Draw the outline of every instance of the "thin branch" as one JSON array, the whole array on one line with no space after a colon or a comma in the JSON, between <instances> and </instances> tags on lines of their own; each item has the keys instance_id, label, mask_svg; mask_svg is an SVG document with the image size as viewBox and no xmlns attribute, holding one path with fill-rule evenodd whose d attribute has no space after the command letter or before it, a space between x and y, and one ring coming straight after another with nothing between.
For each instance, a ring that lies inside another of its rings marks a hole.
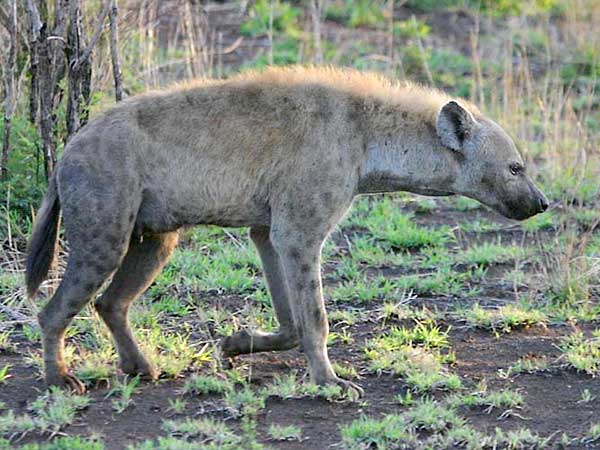
<instances>
[{"instance_id":1,"label":"thin branch","mask_svg":"<svg viewBox=\"0 0 600 450\"><path fill-rule=\"evenodd\" d=\"M97 25L94 33L88 44L81 53L77 59L73 68L76 73L89 58L93 50L93 49L101 35L104 28L104 24L105 20L108 15L111 8L111 1L107 1L102 11Z\"/></svg>"},{"instance_id":2,"label":"thin branch","mask_svg":"<svg viewBox=\"0 0 600 450\"><path fill-rule=\"evenodd\" d=\"M9 32L10 24L10 15L4 10L3 6L0 6L0 22L7 31ZM27 40L27 36L23 29L19 27L17 27L17 32L18 40L20 40L24 44Z\"/></svg>"}]
</instances>

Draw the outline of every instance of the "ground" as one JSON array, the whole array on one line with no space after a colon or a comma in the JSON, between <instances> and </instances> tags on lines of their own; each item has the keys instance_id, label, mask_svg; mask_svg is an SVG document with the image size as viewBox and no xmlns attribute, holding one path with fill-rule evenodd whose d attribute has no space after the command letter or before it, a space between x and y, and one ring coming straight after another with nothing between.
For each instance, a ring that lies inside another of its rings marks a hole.
<instances>
[{"instance_id":1,"label":"ground","mask_svg":"<svg viewBox=\"0 0 600 450\"><path fill-rule=\"evenodd\" d=\"M72 362L89 385L88 402L67 422L55 413L49 424L20 427L15 419L22 415L36 419L45 413L31 406L44 390L39 362L40 349L34 327L17 327L4 342L0 365L9 369L0 389L2 407L14 413L13 422L2 424L6 437L20 444L43 442L54 433L98 439L107 449L140 448L141 442L169 436L176 441L213 443L218 448L253 448L235 440L242 436L258 448L320 449L339 446L347 448L411 448L428 443L433 448L461 448L479 442L479 448L559 448L594 448L599 438L600 385L594 377L600 372L597 292L591 287L586 301L550 297L562 287L549 279L538 280L545 252L566 245L556 240L569 227L579 238L598 243L596 231L578 222L564 224L567 213L556 211L523 224L509 221L469 201L439 200L398 196L362 198L324 248L324 282L331 326L330 356L342 374L364 386L365 396L359 400L346 398L341 393L312 391L304 378L305 364L301 350L243 356L232 363L216 364L213 349L218 338L246 325L274 327L274 321L260 276L258 261L244 230L199 229L188 231L173 260L133 312L135 328L163 371L163 378L155 383L142 381L124 396L123 377L118 374L112 349L98 318L90 309L77 320L68 342ZM404 421L406 436L390 436L373 426L361 425L364 416L380 422L391 416ZM399 230L384 223L400 221L407 217L412 225ZM209 430L189 425L204 418L213 418ZM142 448L177 448L173 442L155 443ZM215 423L224 423L228 428L220 442ZM271 427L293 426L280 436ZM53 401L63 408L70 402L56 397Z\"/></svg>"},{"instance_id":2,"label":"ground","mask_svg":"<svg viewBox=\"0 0 600 450\"><path fill-rule=\"evenodd\" d=\"M365 398L355 399L335 389L319 389L306 381L306 365L301 350L238 357L234 362L220 360L215 349L219 339L247 326L271 330L277 326L262 277L258 257L244 230L203 227L185 231L171 262L131 311L133 328L145 351L163 374L156 383L121 375L109 334L96 313L88 307L76 318L67 336L67 360L89 390L83 397L45 389L42 380L40 333L34 317L58 284L69 245L61 239L59 265L34 301L24 297L23 262L32 213L45 189L37 146L37 132L27 119L28 96L21 95L13 125L8 182L0 187L0 448L53 449L355 449L469 449L600 448L600 245L599 222L600 74L599 3L594 0L566 0L479 2L464 0L425 1L329 0L322 14L320 56L308 2L141 2L121 2L121 48L125 94L130 95L177 81L207 75L219 77L268 65L317 62L378 71L397 79L407 78L471 99L513 135L528 164L528 171L550 199L550 211L521 223L510 221L465 198L433 199L403 194L359 198L323 249L323 283L330 323L329 353L339 375L363 386ZM102 44L94 54L92 116L113 103L112 76ZM83 2L88 28L95 27L97 2ZM273 40L268 36L272 3ZM188 7L197 16L189 23Z\"/></svg>"}]
</instances>

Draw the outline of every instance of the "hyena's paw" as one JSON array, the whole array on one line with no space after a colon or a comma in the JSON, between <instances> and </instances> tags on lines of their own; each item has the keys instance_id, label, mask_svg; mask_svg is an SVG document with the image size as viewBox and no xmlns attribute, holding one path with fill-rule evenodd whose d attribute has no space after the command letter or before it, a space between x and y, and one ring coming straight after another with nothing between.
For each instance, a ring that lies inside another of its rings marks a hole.
<instances>
[{"instance_id":1,"label":"hyena's paw","mask_svg":"<svg viewBox=\"0 0 600 450\"><path fill-rule=\"evenodd\" d=\"M364 396L364 392L363 388L356 384L350 381L342 379L337 376L323 380L318 381L315 383L321 386L331 385L335 385L341 387L344 394L349 398L353 400L357 400Z\"/></svg>"},{"instance_id":2,"label":"hyena's paw","mask_svg":"<svg viewBox=\"0 0 600 450\"><path fill-rule=\"evenodd\" d=\"M69 372L65 372L60 374L48 374L45 379L47 387L56 386L62 389L69 390L79 395L85 394L86 388L84 384L75 376Z\"/></svg>"},{"instance_id":3,"label":"hyena's paw","mask_svg":"<svg viewBox=\"0 0 600 450\"><path fill-rule=\"evenodd\" d=\"M134 376L139 375L141 379L148 380L157 380L161 372L158 370L144 358L138 358L136 359L132 358L130 359L120 361L120 367L122 372L128 375Z\"/></svg>"},{"instance_id":4,"label":"hyena's paw","mask_svg":"<svg viewBox=\"0 0 600 450\"><path fill-rule=\"evenodd\" d=\"M218 348L219 355L223 360L233 358L241 354L247 353L246 348L251 340L250 334L245 330L240 330L232 335L222 338L219 343Z\"/></svg>"}]
</instances>

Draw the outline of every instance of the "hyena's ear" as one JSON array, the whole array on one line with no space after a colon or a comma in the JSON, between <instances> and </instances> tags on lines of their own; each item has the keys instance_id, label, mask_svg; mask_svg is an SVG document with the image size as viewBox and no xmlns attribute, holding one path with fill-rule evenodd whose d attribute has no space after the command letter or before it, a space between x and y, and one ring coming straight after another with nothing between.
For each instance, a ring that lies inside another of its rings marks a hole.
<instances>
[{"instance_id":1,"label":"hyena's ear","mask_svg":"<svg viewBox=\"0 0 600 450\"><path fill-rule=\"evenodd\" d=\"M464 140L469 136L475 126L476 122L471 113L454 101L450 101L441 108L438 114L436 126L437 133L443 145L456 151L461 151Z\"/></svg>"}]
</instances>

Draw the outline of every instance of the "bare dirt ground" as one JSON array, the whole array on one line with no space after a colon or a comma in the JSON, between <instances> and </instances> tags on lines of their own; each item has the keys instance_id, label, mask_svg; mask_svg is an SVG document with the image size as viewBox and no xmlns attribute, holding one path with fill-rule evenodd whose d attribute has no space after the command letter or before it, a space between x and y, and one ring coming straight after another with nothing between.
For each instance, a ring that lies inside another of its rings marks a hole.
<instances>
[{"instance_id":1,"label":"bare dirt ground","mask_svg":"<svg viewBox=\"0 0 600 450\"><path fill-rule=\"evenodd\" d=\"M490 390L513 389L523 394L523 408L507 411L498 408L488 412L485 407L460 407L459 412L478 431L494 434L496 428L515 430L526 427L544 437L552 437L550 447L559 448L558 439L564 432L572 437L585 436L591 425L597 422L600 409L600 384L591 376L577 372L563 364L558 346L561 339L579 329L588 334L599 326L596 321L579 324L566 322L546 326L536 325L500 334L465 326L463 322L442 313L442 319L436 323L443 329L450 327L449 336L450 347L456 354L455 362L449 366L462 379L467 390L484 379ZM354 366L360 375L359 383L365 388L365 397L358 402L325 400L320 398L283 399L276 396L268 397L264 408L256 417L257 440L270 448L295 449L311 449L340 448L340 427L364 415L378 417L407 410L395 399L410 389L403 379L388 373L378 375L369 370L363 349L365 342L393 326L415 326L412 320L389 320L384 327L379 319L381 303L372 302L367 305L355 305L363 310L363 319L345 329L354 338L350 345L335 341L329 349L332 360L345 366ZM116 414L107 395L110 389L101 383L90 389L91 405L81 412L75 422L61 431L68 435L99 436L107 449L121 449L165 434L161 429L163 419L211 417L222 420L234 429L242 429L241 419L230 416L218 396L182 394L183 383L191 374L184 372L179 379L140 384L133 397L133 404L122 413ZM16 414L26 413L28 405L45 389L37 371L22 356L30 351L39 351L39 346L24 340L18 343L19 354L0 354L0 367L9 365L11 377L0 385L0 402ZM503 273L511 269L509 264L494 266L490 276L479 282L482 293L472 298L433 296L412 299L410 306L423 306L450 311L456 303L505 304L515 301L511 283L501 282ZM266 386L276 378L294 371L304 374L305 364L301 350L251 355L239 358L236 364L249 366L250 384L254 390ZM511 223L483 210L464 212L443 210L417 215L420 225L435 225L453 215L461 220L491 218L503 229L462 238L465 247L501 237L505 243L523 242L523 233ZM503 372L520 360L542 358L552 363L547 370L504 377ZM272 424L301 426L302 441L273 441L266 432ZM216 302L235 311L243 301L240 297L211 295L201 301ZM19 444L45 441L48 434L27 433ZM175 414L168 401L181 397L187 402L184 411ZM334 260L325 269L324 279L330 282L336 277ZM598 448L598 444L572 443L570 448ZM342 234L338 232L332 238L343 246ZM589 391L591 401L581 401L584 390ZM434 391L433 398L443 398L445 391ZM330 311L341 306L329 303ZM391 267L387 272L390 279L394 277ZM340 331L334 323L332 332ZM192 316L183 320L195 321Z\"/></svg>"},{"instance_id":2,"label":"bare dirt ground","mask_svg":"<svg viewBox=\"0 0 600 450\"><path fill-rule=\"evenodd\" d=\"M578 317L545 320L531 326L518 325L508 333L470 326L455 311L461 305L468 310L474 303L492 309L518 303L519 297L534 293L528 277L541 267L534 258L519 262L511 259L486 264L484 276L467 278L461 283L479 289L475 295L431 293L417 295L403 306L419 309L424 306L437 312L436 326L448 331L449 348L456 356L447 367L461 378L464 392L474 391L484 381L490 391L513 390L523 395L523 405L517 408L457 407L459 414L477 431L493 436L497 428L507 431L526 428L549 440L546 448L600 448L600 441L589 436L590 427L600 422L600 383L591 375L577 371L566 363L564 353L559 347L563 338L581 330L588 338L600 325L598 318L598 292L592 290L587 300L596 313L584 320ZM360 311L360 319L350 325L332 321L331 332L351 335L350 343L337 338L329 347L332 361L357 370L357 382L365 389L365 397L359 401L331 400L309 397L285 398L271 394L255 419L257 441L269 448L310 449L344 448L340 428L363 416L377 418L408 411L411 407L399 404L398 397L414 391L403 378L386 371L378 374L372 370L364 351L366 343L395 326L413 327L419 322L413 318L380 318L384 298L367 302L337 302L327 293L329 312L352 309ZM59 434L99 438L106 449L136 448L144 441L164 436L163 420L210 417L223 422L240 434L244 432L244 419L233 416L220 395L195 395L182 392L185 382L195 373L212 373L212 367L184 371L173 379L162 379L157 382L141 382L133 394L132 403L122 413L115 412L110 395L112 386L102 381L89 386L90 405L78 413L74 423L61 429ZM422 227L454 226L455 240L447 245L454 252L486 243L498 243L533 249L539 253L556 245L559 234L559 219L549 227L529 232L520 226L484 209L462 210L441 203L432 211L421 211L415 203L406 202L402 212L414 215L413 222ZM0 412L12 411L16 415L29 413L31 404L44 390L39 365L29 358L29 354L39 355L41 348L35 339L27 339L24 327L17 326L11 338L17 351L0 351L0 368L9 366L9 377L0 383ZM245 38L239 42L239 26L243 19L234 8L213 5L209 20L222 31L222 47L236 48L223 56L222 64L232 70L266 51L266 38ZM235 363L242 368L253 391L265 387L278 378L295 371L302 377L305 371L305 361L300 349L287 352L242 356ZM470 50L470 29L474 24L474 17L464 10L436 12L425 18L434 30L433 41L449 43L467 55ZM362 226L351 225L335 232L332 237L337 254L325 262L323 279L326 290L341 283L339 254L348 253L349 238L370 236ZM201 292L175 286L172 290L182 300L191 293L196 304L204 308L218 307L233 314L248 307L248 297L236 294ZM353 40L365 43L384 40L381 32L364 29L348 30L336 23L323 23L323 35L340 47ZM410 263L406 265L362 266L360 272L369 276L382 275L392 281L406 274L433 272ZM273 425L297 425L302 431L301 440L277 441L269 437L269 428ZM14 447L49 441L49 434L32 431L21 435L6 436ZM175 319L181 328L192 330L191 339L207 339L198 329L205 326L193 313ZM549 362L546 369L505 375L518 361L543 360ZM178 12L165 1L159 15L160 26L168 30L170 17ZM449 392L435 389L421 396L443 401ZM492 20L480 23L482 33L494 34ZM475 230L465 225L480 222L492 224L488 230ZM176 399L185 400L185 408L175 413L171 402ZM397 19L410 18L415 11L400 8ZM77 349L81 346L80 336L68 338L68 345ZM458 273L470 269L458 260L452 266ZM516 282L511 273L517 268L527 276ZM552 211L559 216L565 212L555 203ZM583 229L579 231L597 237L597 230ZM520 447L517 443L513 448L538 448L533 445ZM590 212L598 208L590 204L585 206ZM568 434L568 447L560 439Z\"/></svg>"}]
</instances>

